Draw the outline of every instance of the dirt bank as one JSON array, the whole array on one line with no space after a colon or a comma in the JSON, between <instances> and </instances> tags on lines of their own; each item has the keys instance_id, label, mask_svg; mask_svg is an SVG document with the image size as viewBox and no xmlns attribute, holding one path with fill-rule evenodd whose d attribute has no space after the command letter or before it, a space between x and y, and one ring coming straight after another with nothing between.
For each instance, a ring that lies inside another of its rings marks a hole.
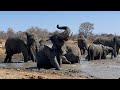
<instances>
[{"instance_id":1,"label":"dirt bank","mask_svg":"<svg viewBox=\"0 0 120 90\"><path fill-rule=\"evenodd\" d=\"M77 74L79 73L75 73L68 71L65 72L61 71L51 70L37 71L22 70L20 69L10 69L0 68L0 79L91 79L95 78L93 77L88 76L90 77L87 76Z\"/></svg>"}]
</instances>

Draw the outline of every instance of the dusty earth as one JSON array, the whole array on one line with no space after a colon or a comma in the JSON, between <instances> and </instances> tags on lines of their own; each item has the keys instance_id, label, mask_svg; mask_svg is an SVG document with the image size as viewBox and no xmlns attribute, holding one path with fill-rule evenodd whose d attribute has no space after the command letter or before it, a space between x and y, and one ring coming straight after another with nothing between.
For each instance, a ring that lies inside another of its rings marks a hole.
<instances>
[{"instance_id":1,"label":"dusty earth","mask_svg":"<svg viewBox=\"0 0 120 90\"><path fill-rule=\"evenodd\" d=\"M18 69L6 69L0 68L0 79L91 79L94 77L89 77L82 75L77 74L79 73L65 72L59 71L47 70L40 72L34 71L30 71Z\"/></svg>"},{"instance_id":2,"label":"dusty earth","mask_svg":"<svg viewBox=\"0 0 120 90\"><path fill-rule=\"evenodd\" d=\"M34 63L31 61L27 62L29 63L24 63L23 60L19 60L13 59L13 63L3 63L3 59L1 59L0 62L0 79L96 79L96 78L90 75L84 73L74 68L76 68L81 64L69 65L62 65L62 69L60 70L54 70L54 68L50 69L42 69L38 70L37 66L36 68L36 63Z\"/></svg>"}]
</instances>

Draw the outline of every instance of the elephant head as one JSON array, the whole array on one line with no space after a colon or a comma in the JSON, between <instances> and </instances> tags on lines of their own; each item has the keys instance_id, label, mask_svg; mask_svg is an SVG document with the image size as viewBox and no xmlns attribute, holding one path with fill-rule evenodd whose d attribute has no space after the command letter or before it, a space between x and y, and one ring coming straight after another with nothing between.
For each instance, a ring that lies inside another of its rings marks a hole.
<instances>
[{"instance_id":1,"label":"elephant head","mask_svg":"<svg viewBox=\"0 0 120 90\"><path fill-rule=\"evenodd\" d=\"M53 49L55 49L60 50L61 48L64 44L64 42L68 40L70 32L70 29L66 26L61 26L61 28L58 24L57 27L59 29L63 29L64 31L64 32L57 34L54 35L50 37L50 39L53 44Z\"/></svg>"},{"instance_id":2,"label":"elephant head","mask_svg":"<svg viewBox=\"0 0 120 90\"><path fill-rule=\"evenodd\" d=\"M104 58L102 59L105 59L108 54L111 53L111 60L113 57L114 53L114 49L111 47L102 45L103 50L103 54Z\"/></svg>"},{"instance_id":3,"label":"elephant head","mask_svg":"<svg viewBox=\"0 0 120 90\"><path fill-rule=\"evenodd\" d=\"M35 41L35 36L34 35L27 32L25 32L25 33L27 37L27 44L28 46L33 45L33 44Z\"/></svg>"}]
</instances>

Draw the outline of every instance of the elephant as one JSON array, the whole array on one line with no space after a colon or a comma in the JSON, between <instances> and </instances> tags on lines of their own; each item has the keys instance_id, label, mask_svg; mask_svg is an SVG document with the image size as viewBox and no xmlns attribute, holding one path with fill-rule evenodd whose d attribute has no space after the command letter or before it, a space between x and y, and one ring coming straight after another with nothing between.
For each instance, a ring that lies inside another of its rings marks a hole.
<instances>
[{"instance_id":1,"label":"elephant","mask_svg":"<svg viewBox=\"0 0 120 90\"><path fill-rule=\"evenodd\" d=\"M80 63L81 55L81 53L79 47L77 45L69 44L68 45L67 42L63 48L64 54L63 54L66 58L67 59L65 63L68 61L72 64L76 63ZM64 63L64 62L63 61L63 63Z\"/></svg>"},{"instance_id":2,"label":"elephant","mask_svg":"<svg viewBox=\"0 0 120 90\"><path fill-rule=\"evenodd\" d=\"M87 42L83 35L80 35L78 39L78 46L81 52L81 55L84 55L85 54L85 50L86 52L88 47L87 45Z\"/></svg>"},{"instance_id":3,"label":"elephant","mask_svg":"<svg viewBox=\"0 0 120 90\"><path fill-rule=\"evenodd\" d=\"M63 29L64 31L64 32L52 35L51 38L50 36L48 40L45 41L49 41L50 40L52 43L52 47L46 46L48 45L41 44L40 48L37 54L36 53L37 67L38 69L43 68L47 69L54 68L57 70L60 70L61 69L62 61L61 57L63 53L62 49L61 49L65 42L66 41L68 40L70 32L70 29L66 26L61 26L61 28L58 24L57 27L59 29Z\"/></svg>"},{"instance_id":4,"label":"elephant","mask_svg":"<svg viewBox=\"0 0 120 90\"><path fill-rule=\"evenodd\" d=\"M103 44L91 44L88 48L88 57L87 55L88 61L93 60L100 59L98 60L102 59L106 59L106 57L110 52L111 54L111 60L114 52L114 49L110 47L102 45Z\"/></svg>"},{"instance_id":5,"label":"elephant","mask_svg":"<svg viewBox=\"0 0 120 90\"><path fill-rule=\"evenodd\" d=\"M95 40L94 41L93 43L96 44L100 44L111 47L114 49L114 57L118 57L117 56L119 52L120 44L120 37L118 36L114 36L110 37L99 37Z\"/></svg>"},{"instance_id":6,"label":"elephant","mask_svg":"<svg viewBox=\"0 0 120 90\"><path fill-rule=\"evenodd\" d=\"M32 50L31 48L35 41L36 40L34 35L27 32L25 32L26 38L24 36L16 35L10 37L6 40L5 45L6 53L5 51L6 55L6 56L4 60L4 63L8 63L12 62L11 59L14 54L22 53L24 58L24 62L27 62L28 60L29 54L32 58L33 62L35 61L35 55Z\"/></svg>"},{"instance_id":7,"label":"elephant","mask_svg":"<svg viewBox=\"0 0 120 90\"><path fill-rule=\"evenodd\" d=\"M66 48L64 44L62 48L63 54L62 56L61 54L62 64L71 64L71 62L67 60L67 59L64 55L66 52ZM50 47L51 49L52 43L51 45L49 41L49 46L47 42L46 44L46 41L43 39L42 38L39 42L40 47L39 48L44 45L46 45ZM63 48L64 46L64 50Z\"/></svg>"},{"instance_id":8,"label":"elephant","mask_svg":"<svg viewBox=\"0 0 120 90\"><path fill-rule=\"evenodd\" d=\"M111 54L111 60L113 58L114 54L114 49L111 47L107 46L103 46L105 51L106 51L107 56L110 52ZM107 57L103 58L103 59L107 59L105 58Z\"/></svg>"}]
</instances>

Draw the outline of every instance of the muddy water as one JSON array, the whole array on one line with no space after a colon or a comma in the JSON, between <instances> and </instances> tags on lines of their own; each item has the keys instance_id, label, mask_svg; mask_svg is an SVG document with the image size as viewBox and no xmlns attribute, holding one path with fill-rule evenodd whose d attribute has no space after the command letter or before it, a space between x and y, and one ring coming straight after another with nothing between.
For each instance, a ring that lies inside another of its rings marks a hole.
<instances>
[{"instance_id":1,"label":"muddy water","mask_svg":"<svg viewBox=\"0 0 120 90\"><path fill-rule=\"evenodd\" d=\"M80 72L80 74L93 76L97 78L104 79L116 79L120 78L120 54L118 57L113 59L109 59L110 58L108 55L108 59L105 60L100 60L88 61L83 58L81 60L80 64L71 64L73 65L63 64L62 67L62 71L66 71L68 70L74 72ZM0 67L5 68L19 68L31 70L38 70L36 66L36 63L34 63L31 61L27 62L29 63L23 63L25 62L21 61L18 63L0 63Z\"/></svg>"},{"instance_id":2,"label":"muddy water","mask_svg":"<svg viewBox=\"0 0 120 90\"><path fill-rule=\"evenodd\" d=\"M90 75L94 76L98 78L105 79L116 79L120 78L120 56L118 56L118 57L113 59L109 59L110 58L108 55L108 59L105 60L102 60L88 61L83 60L85 59L81 60L80 70Z\"/></svg>"}]
</instances>

